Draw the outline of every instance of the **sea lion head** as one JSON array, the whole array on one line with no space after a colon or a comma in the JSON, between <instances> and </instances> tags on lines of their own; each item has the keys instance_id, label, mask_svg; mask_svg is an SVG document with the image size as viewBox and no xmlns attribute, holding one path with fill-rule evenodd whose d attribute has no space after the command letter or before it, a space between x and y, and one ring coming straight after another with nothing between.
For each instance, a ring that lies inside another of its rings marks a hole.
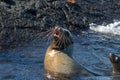
<instances>
[{"instance_id":1,"label":"sea lion head","mask_svg":"<svg viewBox=\"0 0 120 80\"><path fill-rule=\"evenodd\" d=\"M109 58L111 62L113 68L112 73L115 74L120 74L120 57L114 54L110 53L109 56Z\"/></svg>"},{"instance_id":2,"label":"sea lion head","mask_svg":"<svg viewBox=\"0 0 120 80\"><path fill-rule=\"evenodd\" d=\"M69 30L65 29L61 27L56 26L53 31L52 36L53 36L52 41L51 45L52 43L52 48L54 49L63 50L70 45L73 44L72 35Z\"/></svg>"}]
</instances>

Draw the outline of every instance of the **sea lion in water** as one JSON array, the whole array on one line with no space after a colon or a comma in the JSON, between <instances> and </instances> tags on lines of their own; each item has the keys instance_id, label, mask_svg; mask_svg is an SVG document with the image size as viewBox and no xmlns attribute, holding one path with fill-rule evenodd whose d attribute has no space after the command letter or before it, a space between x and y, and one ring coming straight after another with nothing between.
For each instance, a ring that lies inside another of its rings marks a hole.
<instances>
[{"instance_id":1,"label":"sea lion in water","mask_svg":"<svg viewBox=\"0 0 120 80\"><path fill-rule=\"evenodd\" d=\"M108 56L112 65L112 70L110 69L104 68L100 68L95 66L95 69L100 72L103 73L101 76L106 76L104 75L109 76L116 75L120 75L120 57L115 54L111 53L109 53L109 56Z\"/></svg>"},{"instance_id":2,"label":"sea lion in water","mask_svg":"<svg viewBox=\"0 0 120 80\"><path fill-rule=\"evenodd\" d=\"M51 43L47 49L44 60L44 73L47 78L51 79L62 80L66 78L68 78L72 76L75 76L79 74L80 75L92 75L88 72L81 66L72 59L71 54L72 56L73 44L72 36L70 32L69 30L68 32L68 30L61 27L55 27L52 34L53 36Z\"/></svg>"},{"instance_id":3,"label":"sea lion in water","mask_svg":"<svg viewBox=\"0 0 120 80\"><path fill-rule=\"evenodd\" d=\"M114 54L110 53L109 56L110 62L111 60L112 68L112 74L115 74L116 76L116 74L119 75L120 75L120 57Z\"/></svg>"}]
</instances>

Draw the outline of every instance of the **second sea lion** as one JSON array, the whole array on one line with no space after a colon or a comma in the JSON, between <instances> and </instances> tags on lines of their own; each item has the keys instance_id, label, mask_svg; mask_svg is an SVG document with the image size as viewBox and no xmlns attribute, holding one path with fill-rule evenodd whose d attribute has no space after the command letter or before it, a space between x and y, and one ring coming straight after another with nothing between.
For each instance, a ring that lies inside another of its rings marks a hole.
<instances>
[{"instance_id":1,"label":"second sea lion","mask_svg":"<svg viewBox=\"0 0 120 80\"><path fill-rule=\"evenodd\" d=\"M110 62L111 60L112 68L112 74L119 75L120 75L120 57L115 54L110 53L109 56Z\"/></svg>"}]
</instances>

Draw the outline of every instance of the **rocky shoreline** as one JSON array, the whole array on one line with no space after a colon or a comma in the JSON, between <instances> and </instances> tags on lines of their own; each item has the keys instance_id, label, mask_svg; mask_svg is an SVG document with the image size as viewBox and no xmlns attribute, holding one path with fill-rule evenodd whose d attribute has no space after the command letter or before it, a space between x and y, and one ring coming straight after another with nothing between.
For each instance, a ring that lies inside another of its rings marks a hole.
<instances>
[{"instance_id":1,"label":"rocky shoreline","mask_svg":"<svg viewBox=\"0 0 120 80\"><path fill-rule=\"evenodd\" d=\"M69 0L26 0L0 0L0 51L3 51L11 47L15 47L19 45L20 44L28 42L33 39L34 39L35 36L41 32L41 31L46 30L57 25L67 28L72 31L76 30L77 31L89 29L89 23L93 22L99 24L103 23L101 22L106 22L108 23L113 21L113 19L119 19L120 17L120 1L118 0L75 0L75 3L70 3Z\"/></svg>"}]
</instances>

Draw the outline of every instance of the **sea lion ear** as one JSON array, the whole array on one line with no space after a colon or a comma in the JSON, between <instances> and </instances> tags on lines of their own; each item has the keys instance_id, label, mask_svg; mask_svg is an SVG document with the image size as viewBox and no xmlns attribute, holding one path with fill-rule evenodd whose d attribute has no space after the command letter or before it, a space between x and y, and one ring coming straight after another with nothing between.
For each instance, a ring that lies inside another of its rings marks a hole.
<instances>
[{"instance_id":1,"label":"sea lion ear","mask_svg":"<svg viewBox=\"0 0 120 80\"><path fill-rule=\"evenodd\" d=\"M72 35L70 31L66 29L63 30L66 32L67 36L73 37L72 36Z\"/></svg>"}]
</instances>

